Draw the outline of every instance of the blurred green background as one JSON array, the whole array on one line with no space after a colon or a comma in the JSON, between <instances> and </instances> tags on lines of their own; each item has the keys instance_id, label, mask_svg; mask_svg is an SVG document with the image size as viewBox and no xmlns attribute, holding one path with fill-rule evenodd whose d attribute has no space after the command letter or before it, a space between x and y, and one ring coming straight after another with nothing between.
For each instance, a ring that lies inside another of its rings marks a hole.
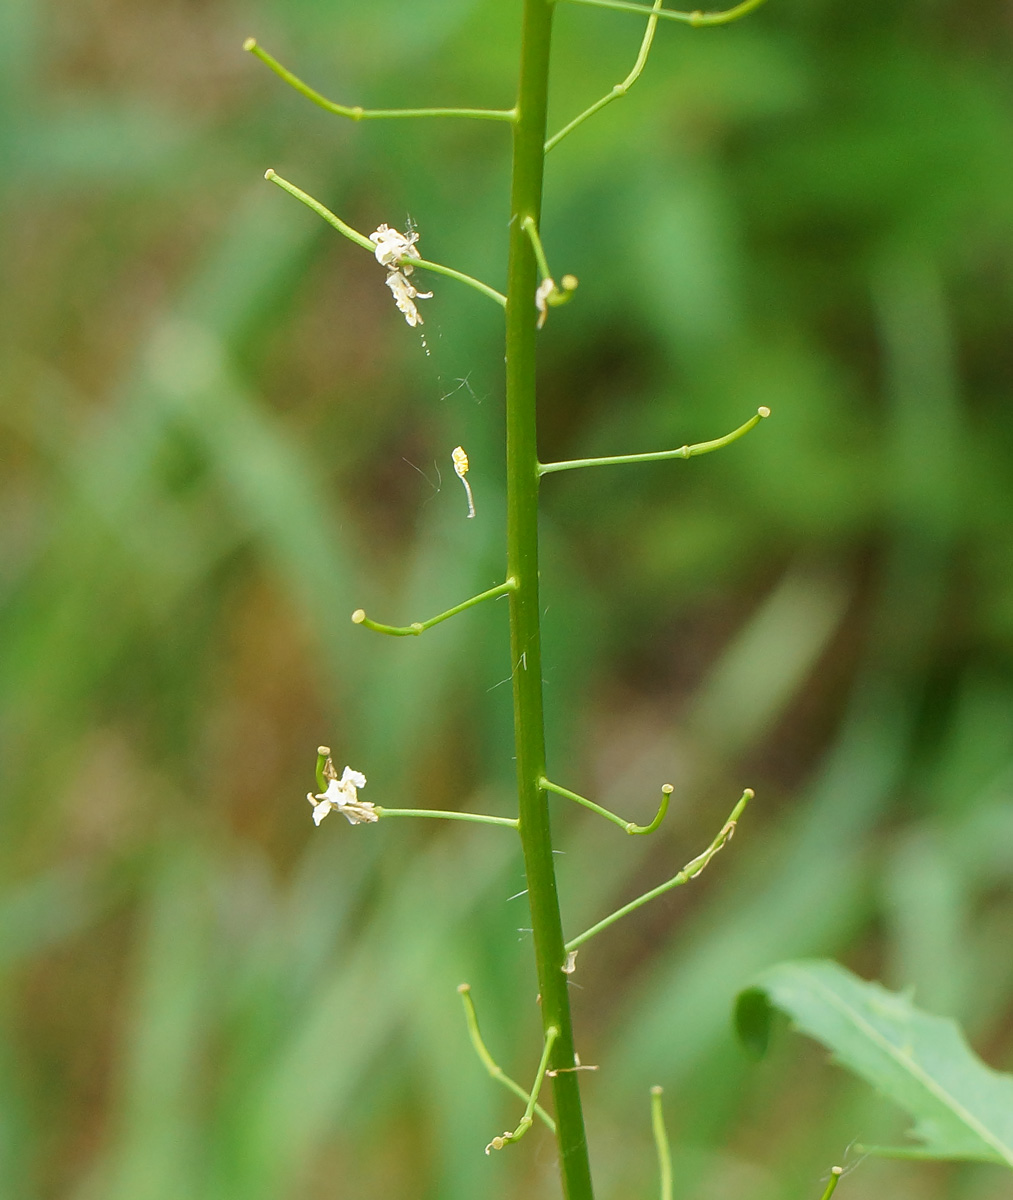
<instances>
[{"instance_id":1,"label":"blurred green background","mask_svg":"<svg viewBox=\"0 0 1013 1200\"><path fill-rule=\"evenodd\" d=\"M470 981L490 1049L520 1079L531 1075L540 1043L519 859L512 837L492 829L414 822L313 828L305 799L318 742L370 778L365 798L384 805L511 810L510 669L503 606L491 603L413 640L375 638L347 620L355 606L393 624L424 618L503 578L501 314L478 294L437 278L423 331L406 328L374 262L261 177L272 166L363 230L415 220L424 254L504 285L508 130L480 122L345 123L310 106L239 48L249 33L325 94L349 104L512 104L519 0L5 0L0 9L2 508L0 562L3 822L0 837L0 1195L6 1200L500 1200L557 1196L552 1146L541 1130L490 1160L481 1148L518 1115L470 1053L454 986ZM773 419L719 456L550 477L543 486L547 696L552 777L638 820L650 819L662 781L676 784L672 814L654 839L633 839L560 800L556 822L565 922L572 933L670 873L708 843L746 783L758 792L737 839L702 876L583 949L573 992L589 1125L601 1200L656 1195L647 1087L665 1086L679 1200L815 1200L851 1140L887 1141L904 1123L802 1040L784 1034L761 1066L746 1062L729 1033L730 999L758 968L788 956L832 955L960 1021L993 1066L1013 1069L1013 419L1013 102L1010 7L999 0L775 0L740 26L699 31L663 24L641 84L551 153L543 234L553 268L580 276L580 292L543 332L542 457L635 452L717 437L766 403ZM639 17L559 6L551 126L560 126L629 71L644 27ZM864 1162L839 1187L841 1200L998 1200L1011 1192L1001 1169ZM448 454L468 449L479 517L471 522Z\"/></svg>"}]
</instances>

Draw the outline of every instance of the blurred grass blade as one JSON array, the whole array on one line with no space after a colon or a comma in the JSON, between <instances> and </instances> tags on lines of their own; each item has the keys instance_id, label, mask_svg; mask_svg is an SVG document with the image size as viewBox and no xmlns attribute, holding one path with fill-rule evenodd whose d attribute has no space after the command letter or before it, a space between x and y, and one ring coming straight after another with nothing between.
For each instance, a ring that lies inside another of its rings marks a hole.
<instances>
[{"instance_id":1,"label":"blurred grass blade","mask_svg":"<svg viewBox=\"0 0 1013 1200\"><path fill-rule=\"evenodd\" d=\"M838 1060L907 1111L917 1121L911 1133L921 1143L907 1147L869 1147L873 1152L884 1155L996 1162L1013 1168L1013 1076L996 1073L973 1054L956 1022L921 1012L906 996L862 980L832 961L804 961L780 964L764 972L752 986L739 995L735 1020L742 1041L756 1052L765 1050L773 1008L787 1013L798 1029L826 1045Z\"/></svg>"}]
</instances>

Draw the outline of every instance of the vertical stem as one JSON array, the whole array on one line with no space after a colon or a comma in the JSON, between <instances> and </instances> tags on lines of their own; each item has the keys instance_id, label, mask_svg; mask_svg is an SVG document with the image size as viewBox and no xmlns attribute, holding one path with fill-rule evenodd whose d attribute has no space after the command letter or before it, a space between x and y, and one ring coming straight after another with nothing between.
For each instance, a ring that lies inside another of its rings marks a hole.
<instances>
[{"instance_id":1,"label":"vertical stem","mask_svg":"<svg viewBox=\"0 0 1013 1200\"><path fill-rule=\"evenodd\" d=\"M519 91L513 138L510 241L506 319L507 533L508 575L517 582L510 596L511 648L520 827L525 862L544 1029L557 1028L550 1066L561 1071L553 1080L562 1186L566 1200L594 1200L577 1073L571 1070L575 1063L563 940L553 860L547 799L538 782L545 774L545 760L538 583L538 470L536 434L535 350L537 269L532 244L521 223L529 216L538 226L541 210L552 0L524 0Z\"/></svg>"}]
</instances>

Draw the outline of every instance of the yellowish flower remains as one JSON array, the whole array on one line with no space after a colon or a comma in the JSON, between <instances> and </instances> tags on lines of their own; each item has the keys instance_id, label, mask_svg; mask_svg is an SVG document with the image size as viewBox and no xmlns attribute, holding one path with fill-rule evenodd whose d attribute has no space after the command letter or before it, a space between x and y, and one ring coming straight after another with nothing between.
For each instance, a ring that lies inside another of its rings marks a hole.
<instances>
[{"instance_id":1,"label":"yellowish flower remains","mask_svg":"<svg viewBox=\"0 0 1013 1200\"><path fill-rule=\"evenodd\" d=\"M420 293L409 280L414 268L411 263L400 261L406 258L421 258L415 246L419 236L413 229L406 235L382 223L369 237L375 245L375 257L380 264L388 269L386 284L391 291L397 307L405 317L406 322L413 327L424 323L415 303L415 299L429 299L434 293Z\"/></svg>"},{"instance_id":2,"label":"yellowish flower remains","mask_svg":"<svg viewBox=\"0 0 1013 1200\"><path fill-rule=\"evenodd\" d=\"M474 498L471 487L466 477L469 467L468 456L462 447L458 446L452 452L452 461L455 472L460 479L465 489L469 505L468 518L474 518L475 514Z\"/></svg>"}]
</instances>

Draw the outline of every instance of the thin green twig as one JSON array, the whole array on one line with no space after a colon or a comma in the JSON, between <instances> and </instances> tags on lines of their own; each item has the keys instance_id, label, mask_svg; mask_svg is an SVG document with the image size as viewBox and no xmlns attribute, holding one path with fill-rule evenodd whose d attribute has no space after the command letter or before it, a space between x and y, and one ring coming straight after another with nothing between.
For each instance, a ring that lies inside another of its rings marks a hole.
<instances>
[{"instance_id":1,"label":"thin green twig","mask_svg":"<svg viewBox=\"0 0 1013 1200\"><path fill-rule=\"evenodd\" d=\"M644 70L654 37L658 19L657 13L661 8L663 0L655 0L643 39L634 65L631 71L621 83L615 85L608 93L577 116L545 142L546 153L553 149L559 142L588 119L616 99L625 96Z\"/></svg>"},{"instance_id":2,"label":"thin green twig","mask_svg":"<svg viewBox=\"0 0 1013 1200\"><path fill-rule=\"evenodd\" d=\"M707 12L699 11L686 12L661 8L653 9L645 4L631 3L626 0L567 0L567 2L602 8L648 15L656 11L659 18L674 20L695 27L717 26L731 23L747 15L761 6L766 0L747 0L728 10ZM553 4L561 0L552 0Z\"/></svg>"},{"instance_id":3,"label":"thin green twig","mask_svg":"<svg viewBox=\"0 0 1013 1200\"><path fill-rule=\"evenodd\" d=\"M463 983L457 989L462 1000L469 1037L477 1055L491 1077L496 1080L526 1103L530 1101L530 1094L503 1071L492 1057L485 1044L480 1032L477 1016L469 984ZM555 1122L542 1106L536 1103L533 1111L554 1134L556 1129Z\"/></svg>"},{"instance_id":4,"label":"thin green twig","mask_svg":"<svg viewBox=\"0 0 1013 1200\"><path fill-rule=\"evenodd\" d=\"M544 325L548 307L560 307L569 302L578 286L578 279L571 274L563 275L558 286L551 275L543 245L534 219L529 215L522 222L522 228L531 241L541 281L535 295L535 305L539 313L538 324L539 330Z\"/></svg>"},{"instance_id":5,"label":"thin green twig","mask_svg":"<svg viewBox=\"0 0 1013 1200\"><path fill-rule=\"evenodd\" d=\"M522 221L522 227L530 238L538 267L541 280L550 278L551 274L536 222L529 216Z\"/></svg>"},{"instance_id":6,"label":"thin green twig","mask_svg":"<svg viewBox=\"0 0 1013 1200\"><path fill-rule=\"evenodd\" d=\"M506 1145L520 1140L533 1124L533 1114L539 1093L547 1071L552 1048L559 1035L559 1030L551 1025L546 1031L543 1049L535 1080L530 1093L525 1111L516 1128L494 1138L486 1147L486 1155L494 1149L501 1149Z\"/></svg>"},{"instance_id":7,"label":"thin green twig","mask_svg":"<svg viewBox=\"0 0 1013 1200\"><path fill-rule=\"evenodd\" d=\"M444 819L509 827L516 829L520 826L518 819L455 811L450 811L423 809L396 809L374 806L373 810L378 818L393 817L414 817Z\"/></svg>"},{"instance_id":8,"label":"thin green twig","mask_svg":"<svg viewBox=\"0 0 1013 1200\"><path fill-rule=\"evenodd\" d=\"M451 608L424 622L416 622L404 627L396 627L379 623L367 617L361 608L354 611L351 616L352 622L372 630L392 636L417 636L438 624L486 600L506 594L514 590L516 584L511 577L502 584L477 595Z\"/></svg>"},{"instance_id":9,"label":"thin green twig","mask_svg":"<svg viewBox=\"0 0 1013 1200\"><path fill-rule=\"evenodd\" d=\"M844 1172L843 1168L839 1166L835 1166L831 1168L831 1176L826 1189L821 1200L829 1200L836 1189L838 1183Z\"/></svg>"},{"instance_id":10,"label":"thin green twig","mask_svg":"<svg viewBox=\"0 0 1013 1200\"><path fill-rule=\"evenodd\" d=\"M565 944L565 950L569 953L625 916L661 895L686 883L700 874L712 859L733 836L737 823L750 799L755 795L752 789L746 789L719 833L705 851L692 860L673 877L620 908Z\"/></svg>"},{"instance_id":11,"label":"thin green twig","mask_svg":"<svg viewBox=\"0 0 1013 1200\"><path fill-rule=\"evenodd\" d=\"M664 1123L661 1098L663 1091L661 1086L656 1085L651 1088L651 1101L652 1127L658 1159L660 1182L660 1200L672 1200L672 1169L669 1142Z\"/></svg>"},{"instance_id":12,"label":"thin green twig","mask_svg":"<svg viewBox=\"0 0 1013 1200\"><path fill-rule=\"evenodd\" d=\"M328 99L312 88L286 68L260 46L254 38L250 37L243 44L243 48L259 59L286 83L309 100L326 111L353 120L446 117L470 118L513 123L516 119L515 109L505 110L440 107L409 109L364 109L360 106L344 106Z\"/></svg>"},{"instance_id":13,"label":"thin green twig","mask_svg":"<svg viewBox=\"0 0 1013 1200\"><path fill-rule=\"evenodd\" d=\"M265 179L274 183L307 206L344 236L372 254L377 247L365 236L347 224L317 200L277 174L272 168L265 171ZM413 256L403 256L397 260L400 264L423 269L452 278L473 288L505 307L507 297L485 283L455 269Z\"/></svg>"},{"instance_id":14,"label":"thin green twig","mask_svg":"<svg viewBox=\"0 0 1013 1200\"><path fill-rule=\"evenodd\" d=\"M660 825L666 814L673 789L671 784L662 785L662 797L655 817L649 825L641 826L631 821L627 821L596 803L576 793L562 787L543 777L539 782L543 789L572 800L597 813L617 825L630 835L640 835L653 833Z\"/></svg>"},{"instance_id":15,"label":"thin green twig","mask_svg":"<svg viewBox=\"0 0 1013 1200\"><path fill-rule=\"evenodd\" d=\"M617 465L691 458L720 449L733 443L756 427L762 420L770 415L770 409L762 406L748 421L724 437L691 445L686 445L674 450L627 455L580 459L549 463L538 463L539 476L551 473L587 467Z\"/></svg>"},{"instance_id":16,"label":"thin green twig","mask_svg":"<svg viewBox=\"0 0 1013 1200\"><path fill-rule=\"evenodd\" d=\"M317 753L317 760L315 770L315 776L320 792L325 793L329 782L325 772L325 768L331 753L331 748L324 746L319 746Z\"/></svg>"}]
</instances>

